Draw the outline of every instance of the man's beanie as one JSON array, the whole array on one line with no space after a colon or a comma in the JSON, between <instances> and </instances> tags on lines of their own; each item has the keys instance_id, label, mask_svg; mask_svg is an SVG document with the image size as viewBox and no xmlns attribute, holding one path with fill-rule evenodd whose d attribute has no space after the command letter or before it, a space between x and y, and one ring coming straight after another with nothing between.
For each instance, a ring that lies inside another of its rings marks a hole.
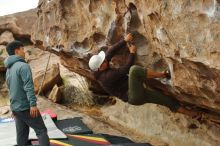
<instances>
[{"instance_id":1,"label":"man's beanie","mask_svg":"<svg viewBox=\"0 0 220 146\"><path fill-rule=\"evenodd\" d=\"M8 44L6 48L8 55L15 55L15 49L25 46L22 44L22 42L16 40Z\"/></svg>"}]
</instances>

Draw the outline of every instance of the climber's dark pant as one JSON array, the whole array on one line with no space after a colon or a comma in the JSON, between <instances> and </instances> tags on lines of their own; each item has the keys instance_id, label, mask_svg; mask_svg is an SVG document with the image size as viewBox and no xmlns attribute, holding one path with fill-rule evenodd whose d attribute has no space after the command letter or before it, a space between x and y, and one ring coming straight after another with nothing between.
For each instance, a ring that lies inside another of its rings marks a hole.
<instances>
[{"instance_id":1,"label":"climber's dark pant","mask_svg":"<svg viewBox=\"0 0 220 146\"><path fill-rule=\"evenodd\" d=\"M173 111L177 111L177 110L180 106L180 105L177 100L171 97L165 95L157 91L147 88L144 87L144 83L147 75L147 69L144 68L136 65L134 65L130 68L129 75L129 82L128 97L128 101L130 104L137 105L141 105L145 103L153 103L163 105L169 108Z\"/></svg>"}]
</instances>

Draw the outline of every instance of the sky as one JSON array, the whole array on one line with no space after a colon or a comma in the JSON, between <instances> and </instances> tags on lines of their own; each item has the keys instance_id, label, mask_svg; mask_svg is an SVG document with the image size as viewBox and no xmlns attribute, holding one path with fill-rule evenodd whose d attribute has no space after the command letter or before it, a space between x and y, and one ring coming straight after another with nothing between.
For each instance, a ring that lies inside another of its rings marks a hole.
<instances>
[{"instance_id":1,"label":"sky","mask_svg":"<svg viewBox=\"0 0 220 146\"><path fill-rule=\"evenodd\" d=\"M39 0L0 0L0 16L2 16L15 13L25 11L30 9L35 8L37 7L38 3Z\"/></svg>"}]
</instances>

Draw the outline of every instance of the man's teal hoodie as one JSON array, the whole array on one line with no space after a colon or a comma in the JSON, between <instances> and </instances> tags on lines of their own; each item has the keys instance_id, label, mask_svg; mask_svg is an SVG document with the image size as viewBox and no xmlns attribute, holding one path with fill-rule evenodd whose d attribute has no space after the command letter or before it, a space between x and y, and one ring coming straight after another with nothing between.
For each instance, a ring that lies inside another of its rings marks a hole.
<instances>
[{"instance_id":1,"label":"man's teal hoodie","mask_svg":"<svg viewBox=\"0 0 220 146\"><path fill-rule=\"evenodd\" d=\"M15 55L12 55L5 59L4 63L7 68L6 77L6 81L9 89L10 95L11 110L14 111L23 111L28 109L31 107L36 106L36 98L34 90L34 86L32 77L32 73L30 67L25 61L24 59L20 57Z\"/></svg>"}]
</instances>

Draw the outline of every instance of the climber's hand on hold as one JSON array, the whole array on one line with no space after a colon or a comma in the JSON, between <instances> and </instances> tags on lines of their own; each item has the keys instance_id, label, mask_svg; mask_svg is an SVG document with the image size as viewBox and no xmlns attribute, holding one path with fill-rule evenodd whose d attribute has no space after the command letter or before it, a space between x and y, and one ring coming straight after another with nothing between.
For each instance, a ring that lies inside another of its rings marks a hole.
<instances>
[{"instance_id":1,"label":"climber's hand on hold","mask_svg":"<svg viewBox=\"0 0 220 146\"><path fill-rule=\"evenodd\" d=\"M167 79L171 79L171 74L169 70L165 70L164 73L165 78Z\"/></svg>"},{"instance_id":2,"label":"climber's hand on hold","mask_svg":"<svg viewBox=\"0 0 220 146\"><path fill-rule=\"evenodd\" d=\"M133 37L131 33L130 33L128 34L124 37L124 40L127 42L129 42L133 40Z\"/></svg>"},{"instance_id":3,"label":"climber's hand on hold","mask_svg":"<svg viewBox=\"0 0 220 146\"><path fill-rule=\"evenodd\" d=\"M130 53L136 53L137 48L136 47L135 45L129 45L129 49Z\"/></svg>"}]
</instances>

